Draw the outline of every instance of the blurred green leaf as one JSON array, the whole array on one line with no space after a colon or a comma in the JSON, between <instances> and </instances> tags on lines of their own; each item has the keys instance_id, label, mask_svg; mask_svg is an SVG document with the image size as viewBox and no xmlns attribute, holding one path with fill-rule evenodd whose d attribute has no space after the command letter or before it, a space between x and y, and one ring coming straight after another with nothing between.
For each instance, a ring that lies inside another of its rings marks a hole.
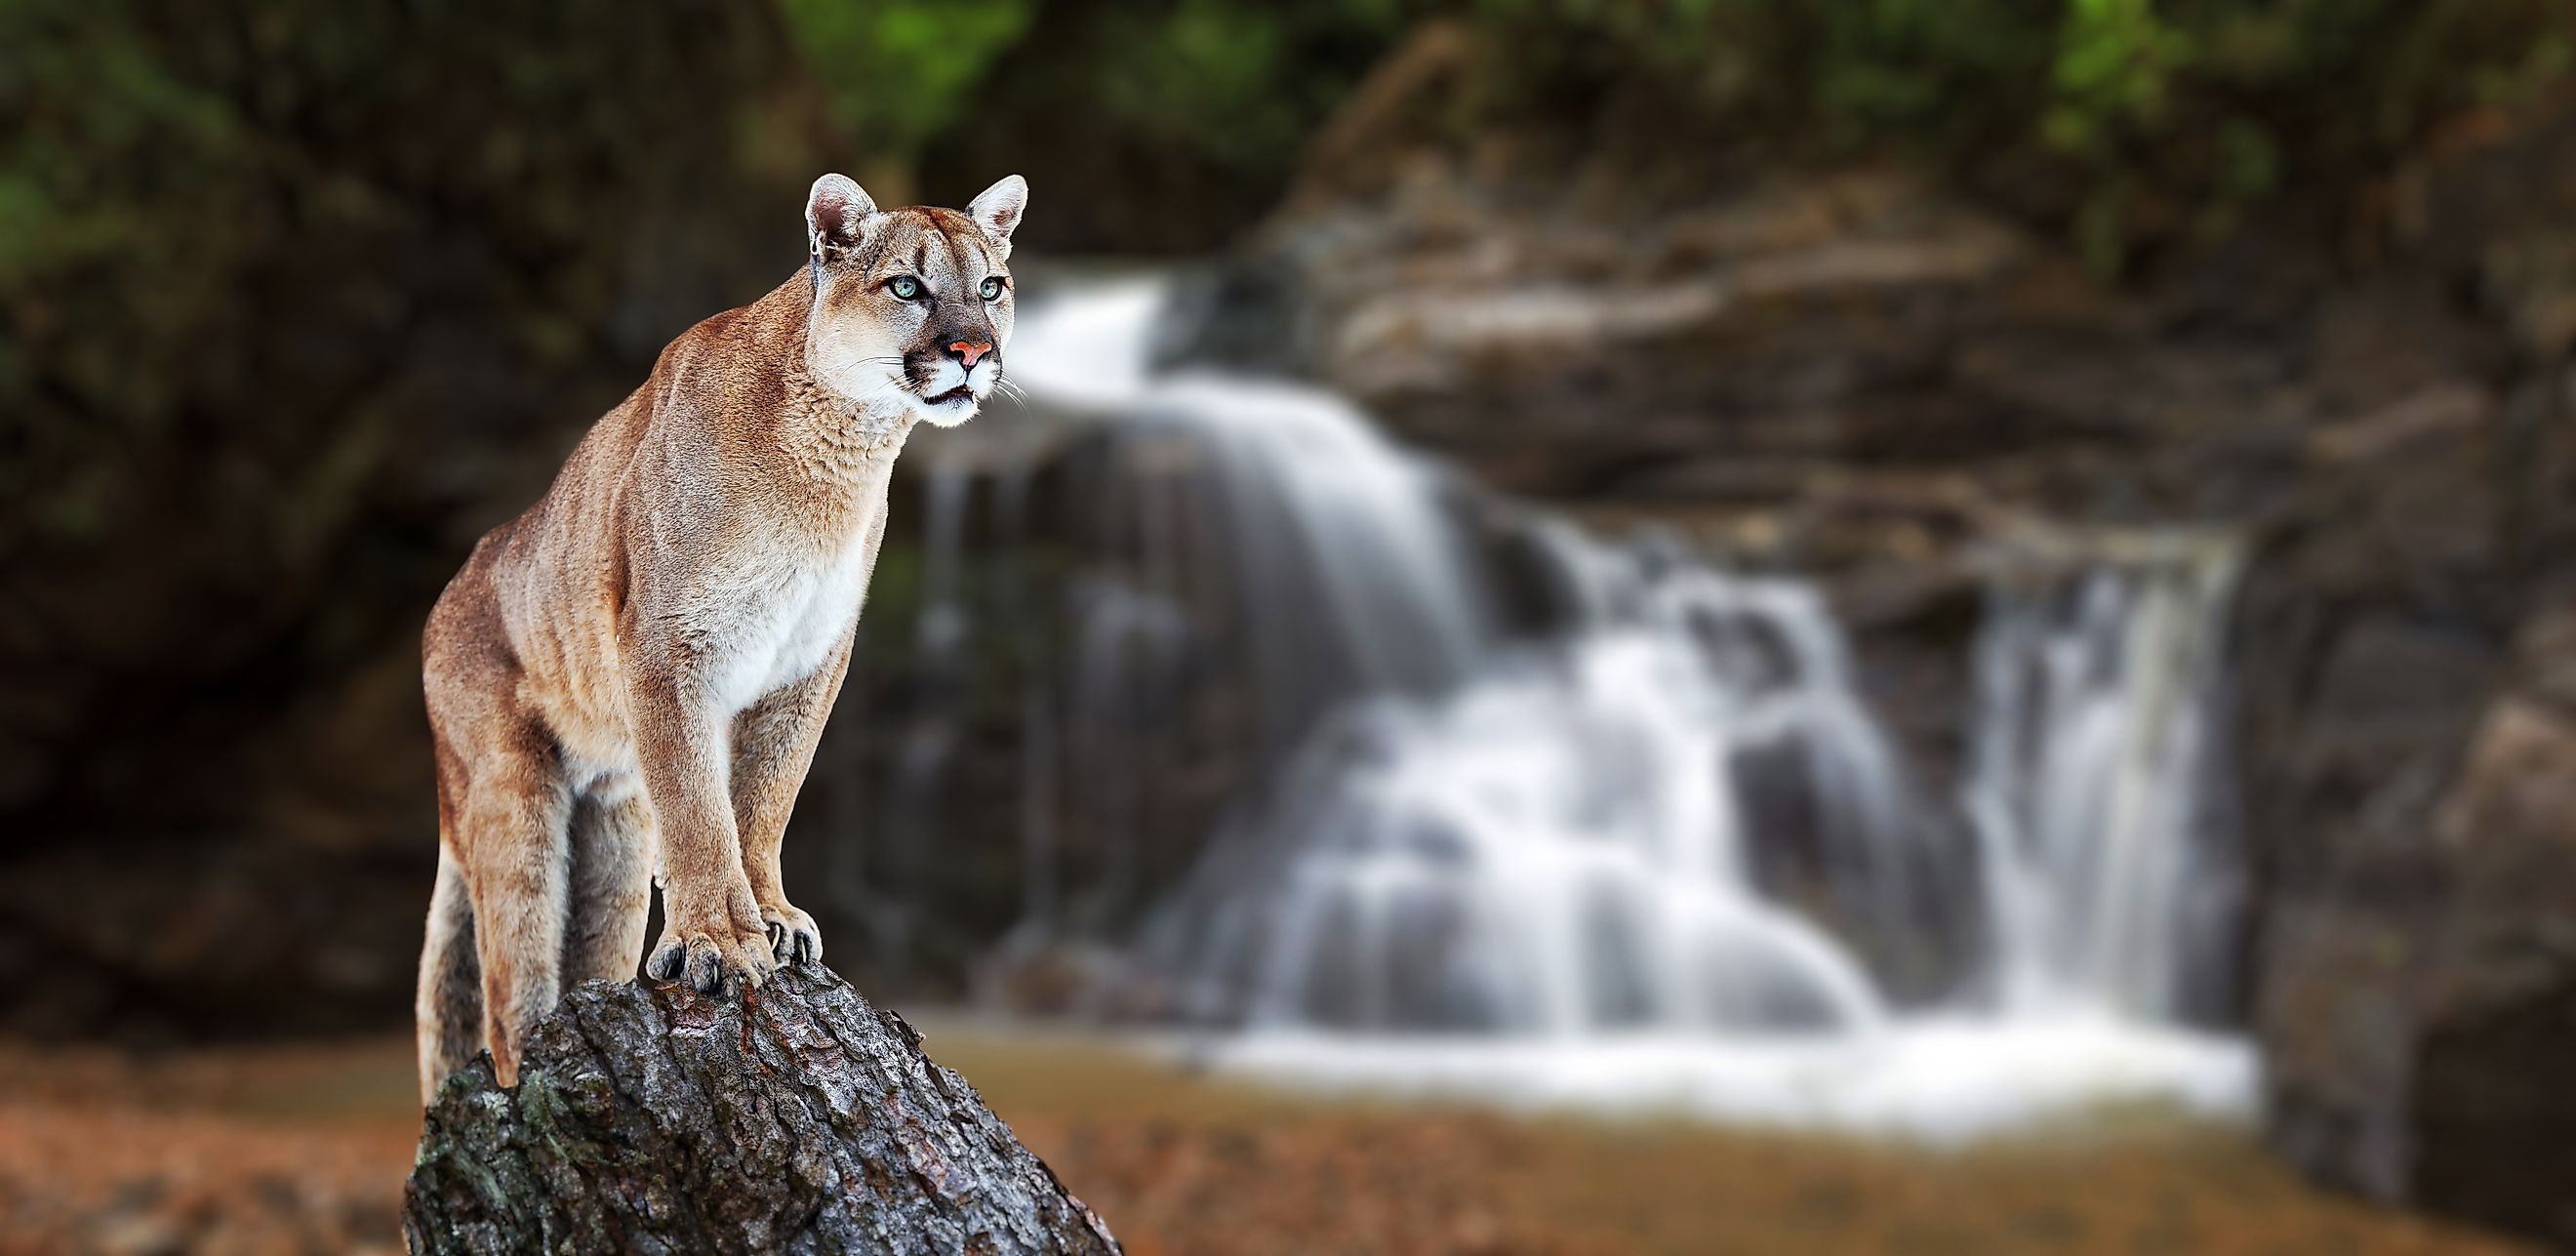
<instances>
[{"instance_id":1,"label":"blurred green leaf","mask_svg":"<svg viewBox=\"0 0 2576 1256\"><path fill-rule=\"evenodd\" d=\"M1027 29L1035 5L1029 0L780 0L779 7L806 68L830 95L835 121L879 158L908 159L957 116L991 63Z\"/></svg>"}]
</instances>

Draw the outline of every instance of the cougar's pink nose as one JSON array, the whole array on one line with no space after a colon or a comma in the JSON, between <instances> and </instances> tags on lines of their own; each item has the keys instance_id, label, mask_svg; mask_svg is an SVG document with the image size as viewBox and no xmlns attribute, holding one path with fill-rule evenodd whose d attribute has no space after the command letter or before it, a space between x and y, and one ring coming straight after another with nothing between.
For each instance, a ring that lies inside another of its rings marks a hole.
<instances>
[{"instance_id":1,"label":"cougar's pink nose","mask_svg":"<svg viewBox=\"0 0 2576 1256\"><path fill-rule=\"evenodd\" d=\"M970 369L974 367L980 358L991 351L992 346L990 342L961 340L950 343L947 347L948 351Z\"/></svg>"}]
</instances>

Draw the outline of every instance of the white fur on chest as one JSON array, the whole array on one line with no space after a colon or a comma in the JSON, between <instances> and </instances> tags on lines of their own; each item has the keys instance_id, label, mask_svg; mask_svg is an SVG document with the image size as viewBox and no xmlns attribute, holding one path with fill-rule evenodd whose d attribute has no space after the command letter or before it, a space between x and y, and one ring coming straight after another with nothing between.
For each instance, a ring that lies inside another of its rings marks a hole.
<instances>
[{"instance_id":1,"label":"white fur on chest","mask_svg":"<svg viewBox=\"0 0 2576 1256\"><path fill-rule=\"evenodd\" d=\"M860 528L833 551L779 549L749 555L725 578L711 581L695 618L706 628L699 639L708 643L705 677L717 706L728 714L743 710L764 696L809 677L832 661L834 650L859 615L870 580L864 538L871 529Z\"/></svg>"}]
</instances>

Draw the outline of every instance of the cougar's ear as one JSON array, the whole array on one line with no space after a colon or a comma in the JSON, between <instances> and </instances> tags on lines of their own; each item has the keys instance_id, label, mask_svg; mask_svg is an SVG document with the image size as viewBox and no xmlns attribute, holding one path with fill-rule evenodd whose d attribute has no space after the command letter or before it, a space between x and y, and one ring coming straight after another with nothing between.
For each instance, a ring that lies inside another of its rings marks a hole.
<instances>
[{"instance_id":1,"label":"cougar's ear","mask_svg":"<svg viewBox=\"0 0 2576 1256\"><path fill-rule=\"evenodd\" d=\"M1007 256L1010 236L1022 218L1028 195L1028 185L1021 176L1014 174L1003 178L980 194L967 206L966 214L986 230Z\"/></svg>"},{"instance_id":2,"label":"cougar's ear","mask_svg":"<svg viewBox=\"0 0 2576 1256\"><path fill-rule=\"evenodd\" d=\"M872 199L857 183L838 173L827 173L816 180L810 189L806 212L810 248L819 259L834 260L856 249L864 237L868 222L878 211Z\"/></svg>"}]
</instances>

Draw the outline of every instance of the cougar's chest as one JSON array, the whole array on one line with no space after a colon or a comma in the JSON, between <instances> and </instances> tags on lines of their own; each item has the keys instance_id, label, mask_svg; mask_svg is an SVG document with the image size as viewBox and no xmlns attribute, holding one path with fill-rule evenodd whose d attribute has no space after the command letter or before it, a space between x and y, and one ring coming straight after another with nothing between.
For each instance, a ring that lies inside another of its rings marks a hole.
<instances>
[{"instance_id":1,"label":"cougar's chest","mask_svg":"<svg viewBox=\"0 0 2576 1256\"><path fill-rule=\"evenodd\" d=\"M745 708L767 694L807 678L830 663L843 636L860 612L870 579L865 528L831 548L776 549L752 562L732 590L732 645L722 666L714 669L720 700L733 711Z\"/></svg>"}]
</instances>

